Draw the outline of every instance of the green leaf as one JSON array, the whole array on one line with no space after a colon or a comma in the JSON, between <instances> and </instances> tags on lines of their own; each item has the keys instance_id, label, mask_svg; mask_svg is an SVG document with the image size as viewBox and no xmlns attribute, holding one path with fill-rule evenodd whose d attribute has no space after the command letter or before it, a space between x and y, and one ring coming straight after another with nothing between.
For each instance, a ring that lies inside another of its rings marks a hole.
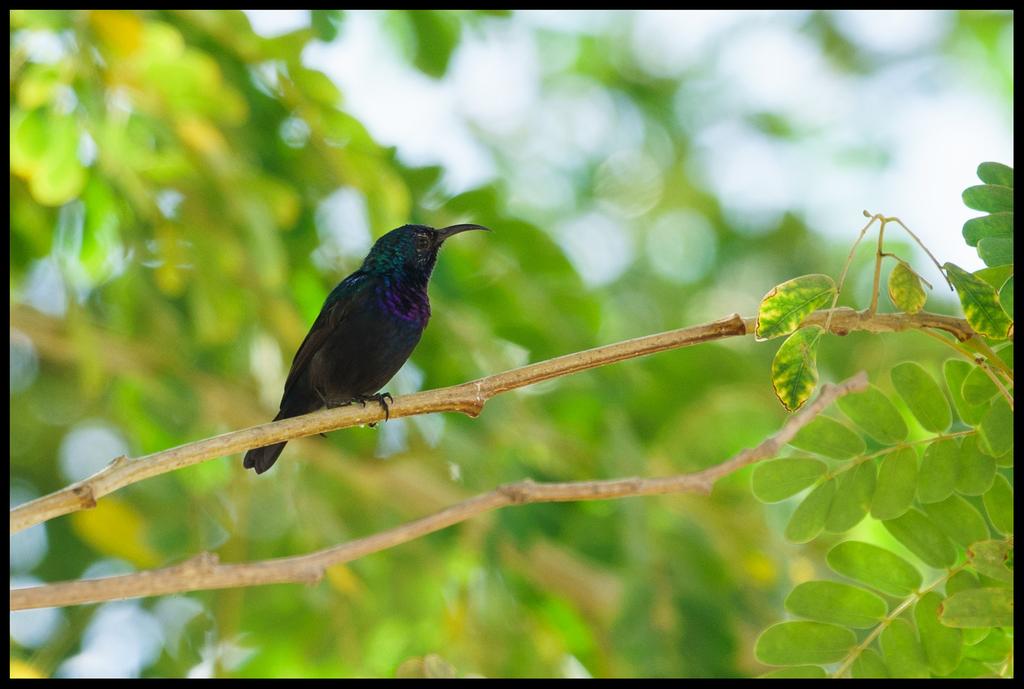
<instances>
[{"instance_id":1,"label":"green leaf","mask_svg":"<svg viewBox=\"0 0 1024 689\"><path fill-rule=\"evenodd\" d=\"M799 492L812 484L825 474L827 467L824 462L811 458L785 458L758 463L752 473L751 482L753 494L761 501L767 503L779 502Z\"/></svg>"},{"instance_id":2,"label":"green leaf","mask_svg":"<svg viewBox=\"0 0 1024 689\"><path fill-rule=\"evenodd\" d=\"M1013 420L1014 414L1005 398L1001 394L992 404L989 411L982 420L979 429L979 449L994 457L1000 457L1013 450Z\"/></svg>"},{"instance_id":3,"label":"green leaf","mask_svg":"<svg viewBox=\"0 0 1024 689\"><path fill-rule=\"evenodd\" d=\"M760 662L771 665L788 665L825 664L839 661L856 645L856 637L850 629L831 624L809 621L791 621L778 623L767 628L758 638L755 645L755 656Z\"/></svg>"},{"instance_id":4,"label":"green leaf","mask_svg":"<svg viewBox=\"0 0 1024 689\"><path fill-rule=\"evenodd\" d=\"M876 467L874 461L868 460L845 472L838 477L836 494L831 505L824 530L831 533L842 533L856 526L868 512L875 488L876 480Z\"/></svg>"},{"instance_id":5,"label":"green leaf","mask_svg":"<svg viewBox=\"0 0 1024 689\"><path fill-rule=\"evenodd\" d=\"M993 629L978 643L964 649L964 656L988 663L1001 663L1009 659L1013 646L1012 637L1007 635L1003 629Z\"/></svg>"},{"instance_id":6,"label":"green leaf","mask_svg":"<svg viewBox=\"0 0 1024 689\"><path fill-rule=\"evenodd\" d=\"M953 673L944 678L953 679L997 678L998 674L990 667L972 658L964 658ZM965 633L972 630L964 630Z\"/></svg>"},{"instance_id":7,"label":"green leaf","mask_svg":"<svg viewBox=\"0 0 1024 689\"><path fill-rule=\"evenodd\" d=\"M996 471L995 459L982 451L976 435L964 437L958 457L957 484L957 492L966 495L983 495L991 487Z\"/></svg>"},{"instance_id":8,"label":"green leaf","mask_svg":"<svg viewBox=\"0 0 1024 689\"><path fill-rule=\"evenodd\" d=\"M780 401L788 411L796 411L807 401L813 392L818 380L818 374L816 366L816 351L822 330L817 325L796 331L781 345L772 362L771 371L773 390Z\"/></svg>"},{"instance_id":9,"label":"green leaf","mask_svg":"<svg viewBox=\"0 0 1024 689\"><path fill-rule=\"evenodd\" d=\"M879 471L874 495L871 504L871 513L874 518L881 520L892 519L906 512L910 507L916 491L918 467L916 451L910 446L887 454L882 461Z\"/></svg>"},{"instance_id":10,"label":"green leaf","mask_svg":"<svg viewBox=\"0 0 1024 689\"><path fill-rule=\"evenodd\" d=\"M917 492L918 500L922 503L931 503L943 500L950 496L955 489L958 477L960 447L953 438L948 438L935 441L929 444L924 453L918 477Z\"/></svg>"},{"instance_id":11,"label":"green leaf","mask_svg":"<svg viewBox=\"0 0 1024 689\"><path fill-rule=\"evenodd\" d=\"M1014 270L1012 265L1005 265L1003 266L990 267L977 270L973 274L977 277L982 279L994 288L998 288L1002 286L1007 279L1013 274Z\"/></svg>"},{"instance_id":12,"label":"green leaf","mask_svg":"<svg viewBox=\"0 0 1024 689\"><path fill-rule=\"evenodd\" d=\"M932 591L923 595L914 606L914 618L929 667L934 674L943 675L953 672L959 663L963 652L963 633L959 630L942 624L939 620L939 610L943 600L939 594Z\"/></svg>"},{"instance_id":13,"label":"green leaf","mask_svg":"<svg viewBox=\"0 0 1024 689\"><path fill-rule=\"evenodd\" d=\"M30 111L38 107L45 106L53 101L55 93L64 82L61 71L56 64L30 64L20 72L20 82L17 86L17 104L23 111Z\"/></svg>"},{"instance_id":14,"label":"green leaf","mask_svg":"<svg viewBox=\"0 0 1024 689\"><path fill-rule=\"evenodd\" d=\"M888 277L888 296L895 307L909 314L915 314L923 308L927 300L927 296L919 278L909 267L906 263L899 261Z\"/></svg>"},{"instance_id":15,"label":"green leaf","mask_svg":"<svg viewBox=\"0 0 1024 689\"><path fill-rule=\"evenodd\" d=\"M1013 575L1012 564L1012 557L1013 549L1011 544L1002 540L987 540L972 544L967 553L973 567L981 574L997 581L1012 582Z\"/></svg>"},{"instance_id":16,"label":"green leaf","mask_svg":"<svg viewBox=\"0 0 1024 689\"><path fill-rule=\"evenodd\" d=\"M990 400L998 393L998 389L993 381L981 366L975 365L965 379L961 390L964 400L971 405L980 405L984 404Z\"/></svg>"},{"instance_id":17,"label":"green leaf","mask_svg":"<svg viewBox=\"0 0 1024 689\"><path fill-rule=\"evenodd\" d=\"M341 92L333 81L327 75L320 71L306 68L299 66L295 66L289 70L294 83L305 96L321 104L330 108L336 107L341 101L342 97Z\"/></svg>"},{"instance_id":18,"label":"green leaf","mask_svg":"<svg viewBox=\"0 0 1024 689\"><path fill-rule=\"evenodd\" d=\"M787 667L776 670L758 676L764 678L783 679L781 678L807 679L826 679L828 676L824 669L815 665L799 665L801 666Z\"/></svg>"},{"instance_id":19,"label":"green leaf","mask_svg":"<svg viewBox=\"0 0 1024 689\"><path fill-rule=\"evenodd\" d=\"M1006 339L1013 323L1002 308L994 288L984 281L948 261L943 267L948 277L955 287L967 320L973 329L980 334L995 339Z\"/></svg>"},{"instance_id":20,"label":"green leaf","mask_svg":"<svg viewBox=\"0 0 1024 689\"><path fill-rule=\"evenodd\" d=\"M979 588L983 588L977 575L969 570L964 569L957 572L948 579L945 585L945 597L950 597L961 591ZM963 641L965 645L974 645L983 639L989 632L990 628L975 628L971 629L962 629Z\"/></svg>"},{"instance_id":21,"label":"green leaf","mask_svg":"<svg viewBox=\"0 0 1024 689\"><path fill-rule=\"evenodd\" d=\"M930 676L925 655L911 624L902 618L897 618L880 634L880 642L886 665L892 677L901 678L926 678Z\"/></svg>"},{"instance_id":22,"label":"green leaf","mask_svg":"<svg viewBox=\"0 0 1024 689\"><path fill-rule=\"evenodd\" d=\"M1010 238L1014 235L1013 212L1001 212L975 218L969 220L964 224L962 232L966 243L970 246L976 246L981 239L988 238Z\"/></svg>"},{"instance_id":23,"label":"green leaf","mask_svg":"<svg viewBox=\"0 0 1024 689\"><path fill-rule=\"evenodd\" d=\"M863 453L866 448L864 441L860 436L843 424L829 417L818 416L799 431L790 443L794 447L835 459L846 459Z\"/></svg>"},{"instance_id":24,"label":"green leaf","mask_svg":"<svg viewBox=\"0 0 1024 689\"><path fill-rule=\"evenodd\" d=\"M956 558L956 549L943 532L922 512L912 508L897 518L883 521L883 525L893 536L926 564L936 568L945 568L952 565Z\"/></svg>"},{"instance_id":25,"label":"green leaf","mask_svg":"<svg viewBox=\"0 0 1024 689\"><path fill-rule=\"evenodd\" d=\"M846 541L835 546L827 553L827 563L835 572L895 596L906 596L917 590L922 582L922 577L918 569L904 559L888 550L872 544L858 541Z\"/></svg>"},{"instance_id":26,"label":"green leaf","mask_svg":"<svg viewBox=\"0 0 1024 689\"><path fill-rule=\"evenodd\" d=\"M1011 320L1014 316L1014 306L1013 302L1014 280L1013 276L1010 276L999 290L999 298L1001 305L1006 313L1010 316Z\"/></svg>"},{"instance_id":27,"label":"green leaf","mask_svg":"<svg viewBox=\"0 0 1024 689\"><path fill-rule=\"evenodd\" d=\"M11 131L10 148L10 167L13 172L22 177L31 178L39 167L47 151L49 123L48 110L44 108L39 108L28 112L18 111L12 114L10 122Z\"/></svg>"},{"instance_id":28,"label":"green leaf","mask_svg":"<svg viewBox=\"0 0 1024 689\"><path fill-rule=\"evenodd\" d=\"M911 412L926 430L936 433L941 433L948 429L952 422L951 410L945 396L934 378L919 364L907 361L893 367L890 374L893 386L906 403Z\"/></svg>"},{"instance_id":29,"label":"green leaf","mask_svg":"<svg viewBox=\"0 0 1024 689\"><path fill-rule=\"evenodd\" d=\"M452 54L459 41L461 32L461 24L458 18L449 11L423 10L411 10L406 13L411 21L416 40L416 46L413 61L417 68L431 77L439 78L445 75Z\"/></svg>"},{"instance_id":30,"label":"green leaf","mask_svg":"<svg viewBox=\"0 0 1024 689\"><path fill-rule=\"evenodd\" d=\"M968 570L960 570L948 579L945 586L946 597L952 596L960 591L981 587L980 581L976 575Z\"/></svg>"},{"instance_id":31,"label":"green leaf","mask_svg":"<svg viewBox=\"0 0 1024 689\"><path fill-rule=\"evenodd\" d=\"M960 419L966 424L976 426L988 411L989 404L970 404L963 398L962 391L963 384L974 367L971 363L958 359L950 359L944 362L943 370L949 392Z\"/></svg>"},{"instance_id":32,"label":"green leaf","mask_svg":"<svg viewBox=\"0 0 1024 689\"><path fill-rule=\"evenodd\" d=\"M993 213L1006 211L1013 212L1013 189L1003 185L986 184L969 187L961 195L966 206L975 210L984 211Z\"/></svg>"},{"instance_id":33,"label":"green leaf","mask_svg":"<svg viewBox=\"0 0 1024 689\"><path fill-rule=\"evenodd\" d=\"M950 627L967 628L1013 626L1013 590L1002 587L996 588L981 588L962 591L946 599L940 609L940 622Z\"/></svg>"},{"instance_id":34,"label":"green leaf","mask_svg":"<svg viewBox=\"0 0 1024 689\"><path fill-rule=\"evenodd\" d=\"M884 662L879 654L871 648L867 648L862 651L854 662L851 671L851 676L858 679L863 678L888 678L889 674Z\"/></svg>"},{"instance_id":35,"label":"green leaf","mask_svg":"<svg viewBox=\"0 0 1024 689\"><path fill-rule=\"evenodd\" d=\"M1012 237L1008 238L994 238L990 237L981 239L978 244L978 253L980 257L986 265L992 267L1013 264L1014 241Z\"/></svg>"},{"instance_id":36,"label":"green leaf","mask_svg":"<svg viewBox=\"0 0 1024 689\"><path fill-rule=\"evenodd\" d=\"M794 278L775 287L766 294L760 303L755 330L755 339L761 341L788 334L796 330L809 314L831 303L836 293L836 287L832 278L822 274L813 274Z\"/></svg>"},{"instance_id":37,"label":"green leaf","mask_svg":"<svg viewBox=\"0 0 1024 689\"><path fill-rule=\"evenodd\" d=\"M311 23L314 33L319 40L326 42L331 42L336 38L340 27L345 16L341 10L332 10L312 9Z\"/></svg>"},{"instance_id":38,"label":"green leaf","mask_svg":"<svg viewBox=\"0 0 1024 689\"><path fill-rule=\"evenodd\" d=\"M924 505L924 511L946 536L950 538L956 544L966 547L976 542L989 538L988 528L983 517L977 509L963 498L958 495L952 495L942 501Z\"/></svg>"},{"instance_id":39,"label":"green leaf","mask_svg":"<svg viewBox=\"0 0 1024 689\"><path fill-rule=\"evenodd\" d=\"M808 494L794 512L789 521L785 530L785 537L790 541L796 543L804 543L814 539L823 530L836 488L836 481L827 479Z\"/></svg>"},{"instance_id":40,"label":"green leaf","mask_svg":"<svg viewBox=\"0 0 1024 689\"><path fill-rule=\"evenodd\" d=\"M877 386L871 385L867 391L842 396L837 402L841 411L870 436L884 444L893 444L901 442L906 439L908 431L906 424L894 404Z\"/></svg>"},{"instance_id":41,"label":"green leaf","mask_svg":"<svg viewBox=\"0 0 1024 689\"><path fill-rule=\"evenodd\" d=\"M982 162L977 169L977 175L979 179L987 184L999 185L1008 187L1012 189L1014 187L1013 176L1013 168L997 162Z\"/></svg>"},{"instance_id":42,"label":"green leaf","mask_svg":"<svg viewBox=\"0 0 1024 689\"><path fill-rule=\"evenodd\" d=\"M973 646L985 639L992 630L992 628L983 627L985 628L961 628L962 633L965 646ZM980 585L975 588L981 588Z\"/></svg>"},{"instance_id":43,"label":"green leaf","mask_svg":"<svg viewBox=\"0 0 1024 689\"><path fill-rule=\"evenodd\" d=\"M888 609L884 600L876 594L851 585L829 581L811 581L798 584L785 600L785 608L795 615L822 622L828 622L855 628L870 628L887 615Z\"/></svg>"},{"instance_id":44,"label":"green leaf","mask_svg":"<svg viewBox=\"0 0 1024 689\"><path fill-rule=\"evenodd\" d=\"M1002 533L1009 536L1013 534L1013 489L1006 477L997 473L993 485L984 495L983 500L987 514L994 527Z\"/></svg>"},{"instance_id":45,"label":"green leaf","mask_svg":"<svg viewBox=\"0 0 1024 689\"><path fill-rule=\"evenodd\" d=\"M60 206L77 197L87 181L87 174L78 157L78 150L81 134L79 120L71 116L60 115L42 107L22 117L12 117L12 136L10 149L11 169L17 174L27 178L30 191L37 202L43 205Z\"/></svg>"}]
</instances>

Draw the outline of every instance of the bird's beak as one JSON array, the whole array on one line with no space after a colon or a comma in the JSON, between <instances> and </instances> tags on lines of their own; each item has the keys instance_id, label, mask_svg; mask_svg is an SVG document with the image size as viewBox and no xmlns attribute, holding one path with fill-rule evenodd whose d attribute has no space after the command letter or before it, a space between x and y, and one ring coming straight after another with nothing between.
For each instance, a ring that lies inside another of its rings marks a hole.
<instances>
[{"instance_id":1,"label":"bird's beak","mask_svg":"<svg viewBox=\"0 0 1024 689\"><path fill-rule=\"evenodd\" d=\"M442 243L448 238L456 234L467 231L475 230L490 231L489 228L474 224L457 224L437 230L438 234L438 244Z\"/></svg>"}]
</instances>

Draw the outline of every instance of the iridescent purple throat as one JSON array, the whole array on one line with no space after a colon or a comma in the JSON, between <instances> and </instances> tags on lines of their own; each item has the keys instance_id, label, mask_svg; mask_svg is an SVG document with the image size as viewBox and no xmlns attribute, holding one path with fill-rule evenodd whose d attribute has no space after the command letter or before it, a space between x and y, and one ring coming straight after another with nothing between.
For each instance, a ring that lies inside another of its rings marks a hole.
<instances>
[{"instance_id":1,"label":"iridescent purple throat","mask_svg":"<svg viewBox=\"0 0 1024 689\"><path fill-rule=\"evenodd\" d=\"M403 320L425 326L430 316L430 309L428 297L425 289L410 286L400 282L396 284L389 280L385 280L377 286L376 291L378 302L389 314Z\"/></svg>"}]
</instances>

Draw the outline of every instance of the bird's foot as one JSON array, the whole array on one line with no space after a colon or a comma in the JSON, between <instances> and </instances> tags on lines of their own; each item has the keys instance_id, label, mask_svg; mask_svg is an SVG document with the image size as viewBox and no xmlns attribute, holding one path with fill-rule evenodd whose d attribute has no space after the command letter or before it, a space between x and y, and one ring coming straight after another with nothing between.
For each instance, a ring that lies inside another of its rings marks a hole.
<instances>
[{"instance_id":1,"label":"bird's foot","mask_svg":"<svg viewBox=\"0 0 1024 689\"><path fill-rule=\"evenodd\" d=\"M389 409L389 404L394 402L392 395L387 392L382 393L377 393L373 395L364 396L354 399L364 407L367 401L375 401L380 404L385 414L385 421L389 420L390 416ZM373 422L367 425L372 428L376 427L376 422Z\"/></svg>"}]
</instances>

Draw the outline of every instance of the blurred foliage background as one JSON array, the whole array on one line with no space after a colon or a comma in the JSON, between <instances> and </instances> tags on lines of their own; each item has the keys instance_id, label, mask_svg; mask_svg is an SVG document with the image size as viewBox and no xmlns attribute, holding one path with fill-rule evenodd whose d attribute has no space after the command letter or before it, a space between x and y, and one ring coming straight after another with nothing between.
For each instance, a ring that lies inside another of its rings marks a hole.
<instances>
[{"instance_id":1,"label":"blurred foliage background","mask_svg":"<svg viewBox=\"0 0 1024 689\"><path fill-rule=\"evenodd\" d=\"M334 283L356 268L375 237L404 223L484 223L496 232L445 246L431 288L435 315L416 353L387 389L396 394L455 383L579 349L738 313L751 315L767 289L797 274L838 271L867 209L901 216L942 259L980 267L960 239L960 195L982 159L1012 163L1012 14L1008 12L736 13L65 11L10 11L11 505L92 474L118 454L141 455L272 419L291 357ZM830 539L795 547L780 536L795 501L764 507L751 498L746 470L719 483L714 494L511 508L333 570L322 584L231 590L11 614L11 674L73 676L394 676L428 655L437 671L496 676L747 676L764 671L751 652L757 633L780 615L782 595L816 573ZM477 421L451 415L424 416L293 442L271 474L257 478L233 456L145 481L102 500L97 508L48 522L11 538L11 584L26 585L158 567L210 550L231 563L303 553L388 528L508 481L589 479L684 472L715 464L777 429L785 417L767 379L774 348L745 338L636 360L495 398ZM948 352L931 339L911 334L832 338L819 354L823 381L913 358L937 374ZM862 247L843 303L867 305L873 248ZM953 295L938 288L927 309L959 314ZM868 519L857 536L893 545ZM909 258L915 250L896 237L888 244Z\"/></svg>"}]
</instances>

